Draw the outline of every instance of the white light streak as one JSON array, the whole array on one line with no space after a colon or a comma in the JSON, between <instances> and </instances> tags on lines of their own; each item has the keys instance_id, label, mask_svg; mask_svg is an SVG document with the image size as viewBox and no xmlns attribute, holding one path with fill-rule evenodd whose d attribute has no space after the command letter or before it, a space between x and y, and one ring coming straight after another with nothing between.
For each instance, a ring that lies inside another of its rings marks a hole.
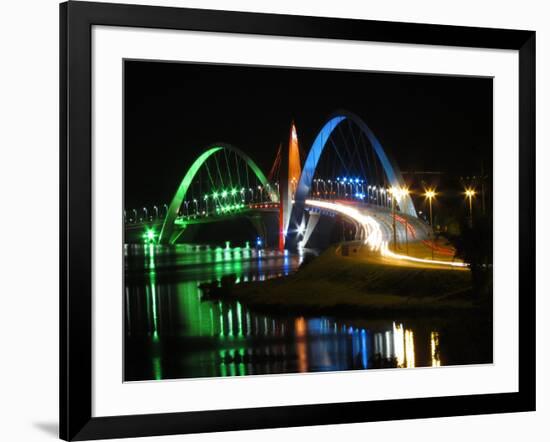
<instances>
[{"instance_id":1,"label":"white light streak","mask_svg":"<svg viewBox=\"0 0 550 442\"><path fill-rule=\"evenodd\" d=\"M355 208L338 203L314 200L305 200L306 205L322 208L340 213L358 222L362 227L365 233L365 239L364 243L368 245L371 250L380 250L383 243L383 237L380 225L374 218L368 215L363 215L360 211Z\"/></svg>"},{"instance_id":2,"label":"white light streak","mask_svg":"<svg viewBox=\"0 0 550 442\"><path fill-rule=\"evenodd\" d=\"M340 213L358 222L362 227L365 233L365 238L364 243L367 244L372 251L379 251L383 257L398 260L402 260L424 264L429 264L447 266L462 268L467 268L469 265L463 262L428 259L419 258L407 255L398 254L389 250L387 241L384 241L382 230L378 221L372 216L362 214L358 209L339 203L315 200L305 200L306 205L317 207Z\"/></svg>"},{"instance_id":3,"label":"white light streak","mask_svg":"<svg viewBox=\"0 0 550 442\"><path fill-rule=\"evenodd\" d=\"M386 241L381 248L381 252L382 256L399 260L404 260L426 264L445 265L454 267L458 267L465 268L469 265L463 262L451 261L447 261L427 259L418 258L406 255L397 254L389 250L387 243Z\"/></svg>"},{"instance_id":4,"label":"white light streak","mask_svg":"<svg viewBox=\"0 0 550 442\"><path fill-rule=\"evenodd\" d=\"M404 331L402 323L396 325L393 321L393 330L394 348L394 352L397 362L398 367L403 367L405 364L405 360Z\"/></svg>"}]
</instances>

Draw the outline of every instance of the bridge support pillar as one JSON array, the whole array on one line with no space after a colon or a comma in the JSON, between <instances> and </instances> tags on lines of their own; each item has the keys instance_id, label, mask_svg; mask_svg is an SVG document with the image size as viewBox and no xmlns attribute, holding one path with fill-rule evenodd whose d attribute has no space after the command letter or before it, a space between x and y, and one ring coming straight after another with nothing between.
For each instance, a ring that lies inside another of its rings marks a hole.
<instances>
[{"instance_id":1,"label":"bridge support pillar","mask_svg":"<svg viewBox=\"0 0 550 442\"><path fill-rule=\"evenodd\" d=\"M278 248L280 252L283 252L285 247L285 236L284 215L285 217L284 210L284 206L282 200L281 200L279 205L278 222Z\"/></svg>"},{"instance_id":2,"label":"bridge support pillar","mask_svg":"<svg viewBox=\"0 0 550 442\"><path fill-rule=\"evenodd\" d=\"M299 242L301 242L302 247L305 247L318 223L320 218L320 214L316 212L309 212L309 215L306 228L304 234L303 239Z\"/></svg>"},{"instance_id":3,"label":"bridge support pillar","mask_svg":"<svg viewBox=\"0 0 550 442\"><path fill-rule=\"evenodd\" d=\"M170 238L169 244L173 245L177 243L178 241L183 242L191 242L197 233L199 226L198 224L190 224L183 227L183 226L178 229L174 229L174 230Z\"/></svg>"},{"instance_id":4,"label":"bridge support pillar","mask_svg":"<svg viewBox=\"0 0 550 442\"><path fill-rule=\"evenodd\" d=\"M301 175L301 164L298 139L294 122L292 122L291 126L288 149L282 149L281 156L281 167L279 179L279 194L280 201L279 224L279 249L282 253L285 247L286 236L289 229L289 223L292 210L294 194Z\"/></svg>"}]
</instances>

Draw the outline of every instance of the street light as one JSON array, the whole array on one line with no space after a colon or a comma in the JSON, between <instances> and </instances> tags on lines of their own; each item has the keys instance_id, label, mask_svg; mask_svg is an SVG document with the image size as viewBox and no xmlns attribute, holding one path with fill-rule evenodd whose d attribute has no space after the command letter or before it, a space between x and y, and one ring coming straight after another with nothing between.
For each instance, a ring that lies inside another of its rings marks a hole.
<instances>
[{"instance_id":1,"label":"street light","mask_svg":"<svg viewBox=\"0 0 550 442\"><path fill-rule=\"evenodd\" d=\"M392 198L392 216L393 236L394 248L397 249L397 242L396 219L396 207L398 200L405 196L409 195L410 191L407 188L403 187L400 188L392 186L388 191ZM407 229L408 225L406 217L405 219L406 222L405 227L405 235L407 252L408 254L408 234Z\"/></svg>"},{"instance_id":2,"label":"street light","mask_svg":"<svg viewBox=\"0 0 550 442\"><path fill-rule=\"evenodd\" d=\"M156 232L153 230L155 229L147 229L145 233L143 235L145 242L149 243L153 243L155 239L156 235Z\"/></svg>"},{"instance_id":3,"label":"street light","mask_svg":"<svg viewBox=\"0 0 550 442\"><path fill-rule=\"evenodd\" d=\"M406 251L407 255L409 254L408 245L408 220L405 213L404 219L405 217L405 235L406 247ZM400 191L399 197L405 197L409 195L410 191L406 188L401 188Z\"/></svg>"},{"instance_id":4,"label":"street light","mask_svg":"<svg viewBox=\"0 0 550 442\"><path fill-rule=\"evenodd\" d=\"M396 223L396 199L398 191L398 189L397 188L392 186L389 190L390 196L391 194L392 204L392 217L393 239L393 245L395 251L397 248L397 244Z\"/></svg>"},{"instance_id":5,"label":"street light","mask_svg":"<svg viewBox=\"0 0 550 442\"><path fill-rule=\"evenodd\" d=\"M224 190L221 192L222 204L222 208L226 206L224 205L227 205L227 200L226 200L228 193L226 190Z\"/></svg>"},{"instance_id":6,"label":"street light","mask_svg":"<svg viewBox=\"0 0 550 442\"><path fill-rule=\"evenodd\" d=\"M428 199L429 204L430 220L430 225L432 229L432 249L431 247L432 261L434 258L435 236L433 231L433 227L432 206L432 201L434 197L435 199L436 194L435 189L426 189L424 196Z\"/></svg>"},{"instance_id":7,"label":"street light","mask_svg":"<svg viewBox=\"0 0 550 442\"><path fill-rule=\"evenodd\" d=\"M430 225L433 229L432 207L432 202L433 198L437 195L434 189L427 189L424 195L426 199L428 199L429 204L430 216Z\"/></svg>"},{"instance_id":8,"label":"street light","mask_svg":"<svg viewBox=\"0 0 550 442\"><path fill-rule=\"evenodd\" d=\"M469 201L470 221L470 227L473 227L473 219L472 202L472 198L475 197L476 193L474 189L470 188L467 188L465 191L466 199L467 197Z\"/></svg>"},{"instance_id":9,"label":"street light","mask_svg":"<svg viewBox=\"0 0 550 442\"><path fill-rule=\"evenodd\" d=\"M399 188L397 187L393 187L389 189L390 193L392 193L397 202L401 200L401 198L402 198L410 194L410 192L408 188L404 187Z\"/></svg>"},{"instance_id":10,"label":"street light","mask_svg":"<svg viewBox=\"0 0 550 442\"><path fill-rule=\"evenodd\" d=\"M243 186L240 190L241 197L242 203L245 203L245 189Z\"/></svg>"}]
</instances>

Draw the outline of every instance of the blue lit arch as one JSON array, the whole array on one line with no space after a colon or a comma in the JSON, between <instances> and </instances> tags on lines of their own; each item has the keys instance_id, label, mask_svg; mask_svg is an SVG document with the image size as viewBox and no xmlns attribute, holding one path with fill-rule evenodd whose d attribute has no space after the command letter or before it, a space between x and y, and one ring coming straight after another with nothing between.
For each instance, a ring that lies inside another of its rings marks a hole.
<instances>
[{"instance_id":1,"label":"blue lit arch","mask_svg":"<svg viewBox=\"0 0 550 442\"><path fill-rule=\"evenodd\" d=\"M389 158L378 139L364 121L356 115L347 111L339 111L328 120L319 132L312 145L305 161L295 195L295 201L291 213L289 226L293 226L293 228L289 227L287 235L287 244L294 245L297 243L296 232L296 228L301 225L304 215L305 201L310 192L314 174L327 142L335 128L347 119L352 121L366 135L375 151L391 186L396 187L404 187L404 181L401 173L394 161ZM401 211L413 217L417 217L416 211L411 197L407 195L400 202L400 207Z\"/></svg>"}]
</instances>

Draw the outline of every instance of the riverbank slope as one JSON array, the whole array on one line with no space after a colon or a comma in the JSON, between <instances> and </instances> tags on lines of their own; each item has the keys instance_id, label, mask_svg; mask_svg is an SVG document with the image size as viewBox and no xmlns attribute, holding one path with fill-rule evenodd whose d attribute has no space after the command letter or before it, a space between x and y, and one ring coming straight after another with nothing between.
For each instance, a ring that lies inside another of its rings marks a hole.
<instances>
[{"instance_id":1,"label":"riverbank slope","mask_svg":"<svg viewBox=\"0 0 550 442\"><path fill-rule=\"evenodd\" d=\"M272 311L297 311L303 313L323 313L333 315L340 312L367 313L374 316L401 313L413 314L469 311L480 307L484 303L475 297L471 289L470 270L441 268L429 268L411 265L396 265L387 262L366 251L352 256L341 256L338 247L331 247L321 255L303 266L292 276L267 281L238 284L232 291L232 296L249 305Z\"/></svg>"}]
</instances>

